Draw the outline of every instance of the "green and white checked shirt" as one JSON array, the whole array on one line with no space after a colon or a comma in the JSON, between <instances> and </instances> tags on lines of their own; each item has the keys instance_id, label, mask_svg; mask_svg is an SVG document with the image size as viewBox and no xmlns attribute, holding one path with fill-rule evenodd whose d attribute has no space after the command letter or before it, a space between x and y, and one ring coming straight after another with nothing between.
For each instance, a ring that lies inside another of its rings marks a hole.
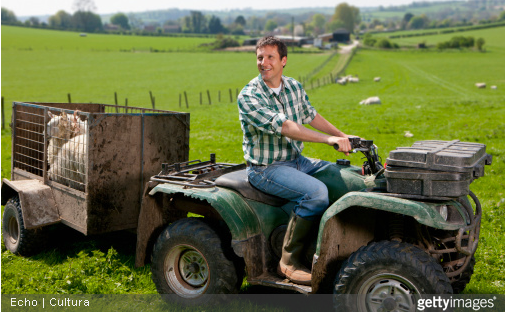
<instances>
[{"instance_id":1,"label":"green and white checked shirt","mask_svg":"<svg viewBox=\"0 0 505 312\"><path fill-rule=\"evenodd\" d=\"M293 78L282 76L282 88L278 96L266 85L261 75L251 80L242 90L238 98L239 118L243 132L243 148L245 160L254 164L267 165L277 161L286 161L294 159L302 152L304 146L302 141L293 140L281 135L282 125L287 119L300 124L309 124L316 116L317 112L311 105L301 84Z\"/></svg>"}]
</instances>

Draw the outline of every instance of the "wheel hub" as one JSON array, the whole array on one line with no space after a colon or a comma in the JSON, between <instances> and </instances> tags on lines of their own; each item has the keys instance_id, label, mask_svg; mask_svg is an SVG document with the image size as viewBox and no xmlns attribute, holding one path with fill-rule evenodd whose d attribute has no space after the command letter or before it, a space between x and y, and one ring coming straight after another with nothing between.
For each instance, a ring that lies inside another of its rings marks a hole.
<instances>
[{"instance_id":1,"label":"wheel hub","mask_svg":"<svg viewBox=\"0 0 505 312\"><path fill-rule=\"evenodd\" d=\"M361 287L358 294L366 295L366 298L363 303L366 307L361 311L379 311L383 312L392 311L414 311L416 302L415 295L421 294L411 281L399 275L393 274L378 274L368 279Z\"/></svg>"},{"instance_id":2,"label":"wheel hub","mask_svg":"<svg viewBox=\"0 0 505 312\"><path fill-rule=\"evenodd\" d=\"M10 240L12 244L16 244L18 240L19 234L19 227L16 218L12 217L9 219L8 226L9 240Z\"/></svg>"}]
</instances>

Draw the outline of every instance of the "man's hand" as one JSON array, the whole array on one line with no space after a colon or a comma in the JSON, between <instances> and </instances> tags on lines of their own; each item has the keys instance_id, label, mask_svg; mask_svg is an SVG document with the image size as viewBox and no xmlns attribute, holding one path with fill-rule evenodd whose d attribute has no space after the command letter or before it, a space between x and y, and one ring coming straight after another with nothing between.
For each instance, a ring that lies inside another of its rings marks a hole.
<instances>
[{"instance_id":1,"label":"man's hand","mask_svg":"<svg viewBox=\"0 0 505 312\"><path fill-rule=\"evenodd\" d=\"M344 137L330 136L328 139L327 144L331 146L333 146L337 144L339 146L338 151L344 153L345 155L349 155L349 152L352 150L351 145L348 138Z\"/></svg>"}]
</instances>

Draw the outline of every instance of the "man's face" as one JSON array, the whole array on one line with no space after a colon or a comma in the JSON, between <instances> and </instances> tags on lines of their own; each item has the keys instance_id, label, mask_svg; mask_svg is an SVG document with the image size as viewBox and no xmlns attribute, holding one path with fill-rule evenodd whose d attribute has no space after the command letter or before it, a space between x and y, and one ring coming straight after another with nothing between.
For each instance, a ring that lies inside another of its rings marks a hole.
<instances>
[{"instance_id":1,"label":"man's face","mask_svg":"<svg viewBox=\"0 0 505 312\"><path fill-rule=\"evenodd\" d=\"M280 86L283 68L286 64L287 60L286 56L281 59L276 46L267 45L262 47L258 48L256 52L257 56L257 66L260 73L265 83L271 88L275 88Z\"/></svg>"}]
</instances>

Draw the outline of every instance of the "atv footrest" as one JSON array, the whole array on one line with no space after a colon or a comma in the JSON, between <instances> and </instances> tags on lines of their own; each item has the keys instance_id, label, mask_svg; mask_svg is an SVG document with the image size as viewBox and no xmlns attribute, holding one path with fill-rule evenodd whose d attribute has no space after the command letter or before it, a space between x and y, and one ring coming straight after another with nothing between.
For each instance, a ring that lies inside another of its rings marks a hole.
<instances>
[{"instance_id":1,"label":"atv footrest","mask_svg":"<svg viewBox=\"0 0 505 312\"><path fill-rule=\"evenodd\" d=\"M265 273L253 279L249 279L248 282L252 285L257 285L273 287L290 290L296 291L305 294L310 294L312 291L312 287L293 283L287 279L283 279L274 273Z\"/></svg>"}]
</instances>

